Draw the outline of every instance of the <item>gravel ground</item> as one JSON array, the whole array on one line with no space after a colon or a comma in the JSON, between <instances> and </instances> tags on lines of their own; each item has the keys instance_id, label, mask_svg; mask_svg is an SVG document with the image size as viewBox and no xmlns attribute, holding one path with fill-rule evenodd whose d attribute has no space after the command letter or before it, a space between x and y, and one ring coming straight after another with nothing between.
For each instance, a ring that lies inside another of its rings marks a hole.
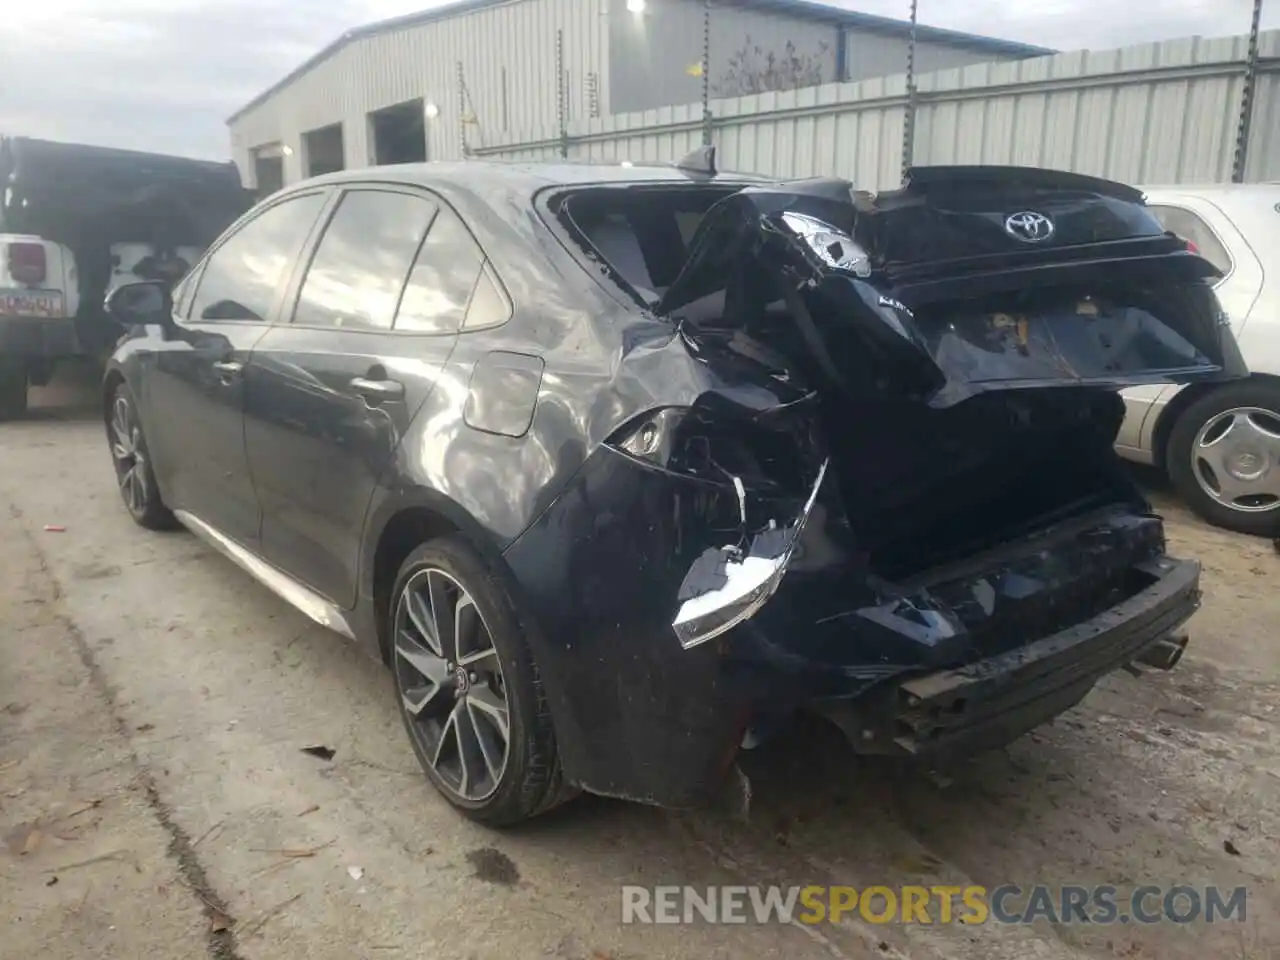
<instances>
[{"instance_id":1,"label":"gravel ground","mask_svg":"<svg viewBox=\"0 0 1280 960\"><path fill-rule=\"evenodd\" d=\"M780 957L1010 958L1271 958L1280 951L1280 591L1280 561L1270 544L1206 528L1157 490L1174 553L1204 562L1206 595L1185 661L1171 674L1110 677L1058 723L939 777L885 763L859 763L826 734L794 735L750 757L755 800L746 824L709 812L679 814L586 797L519 831L494 834L455 815L421 778L396 715L385 670L296 613L187 534L151 535L132 525L118 502L89 379L46 390L31 420L0 425L0 886L1 956L350 960L354 957L559 958L566 960ZM1246 922L1130 925L871 925L859 919L826 926L622 926L621 884L731 884L1187 884L1250 888ZM318 743L337 751L330 762L301 752Z\"/></svg>"}]
</instances>

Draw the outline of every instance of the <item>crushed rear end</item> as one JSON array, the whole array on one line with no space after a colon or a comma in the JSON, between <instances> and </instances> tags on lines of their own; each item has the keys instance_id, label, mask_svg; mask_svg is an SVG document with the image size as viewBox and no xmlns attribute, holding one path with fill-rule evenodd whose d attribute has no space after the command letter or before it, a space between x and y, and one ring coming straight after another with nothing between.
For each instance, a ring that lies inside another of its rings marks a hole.
<instances>
[{"instance_id":1,"label":"crushed rear end","mask_svg":"<svg viewBox=\"0 0 1280 960\"><path fill-rule=\"evenodd\" d=\"M1077 703L1101 676L1122 667L1173 667L1186 643L1179 630L1199 605L1199 565L1166 556L1163 528L1113 453L1125 385L1238 377L1245 369L1209 283L1216 271L1160 227L1131 188L1091 178L1014 167L915 170L903 189L872 197L836 179L753 186L711 194L680 270L658 289L630 292L675 326L665 341L644 340L622 357L612 405L618 422L569 490L507 554L519 575L556 543L595 588L546 598L537 614L558 643L540 651L569 777L593 790L661 803L694 803L715 789L742 743L801 709L833 719L859 752L936 756L1000 745ZM553 210L590 257L625 286L626 278L575 224L589 205L627 202L579 193ZM664 201L653 193L643 203L646 219Z\"/></svg>"}]
</instances>

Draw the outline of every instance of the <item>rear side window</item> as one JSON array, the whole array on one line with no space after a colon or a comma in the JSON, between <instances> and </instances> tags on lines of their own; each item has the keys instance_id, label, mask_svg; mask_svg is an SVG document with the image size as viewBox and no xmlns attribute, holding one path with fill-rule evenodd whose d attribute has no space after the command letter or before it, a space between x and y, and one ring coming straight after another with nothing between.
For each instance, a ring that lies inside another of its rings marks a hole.
<instances>
[{"instance_id":1,"label":"rear side window","mask_svg":"<svg viewBox=\"0 0 1280 960\"><path fill-rule=\"evenodd\" d=\"M492 302L486 310L485 323L469 322L468 311L482 274L485 256L461 220L449 208L441 207L412 270L395 323L396 331L420 333L441 333L457 331L465 325L473 327L503 322L507 316L495 317Z\"/></svg>"},{"instance_id":2,"label":"rear side window","mask_svg":"<svg viewBox=\"0 0 1280 960\"><path fill-rule=\"evenodd\" d=\"M410 268L435 215L436 205L424 197L386 191L360 190L345 193L325 232L303 280L293 322L310 326L329 326L343 329L386 330L391 329Z\"/></svg>"},{"instance_id":3,"label":"rear side window","mask_svg":"<svg viewBox=\"0 0 1280 960\"><path fill-rule=\"evenodd\" d=\"M1211 227L1200 216L1188 209L1181 207L1154 204L1149 207L1165 229L1194 245L1198 253L1221 271L1225 275L1233 269L1231 257Z\"/></svg>"},{"instance_id":4,"label":"rear side window","mask_svg":"<svg viewBox=\"0 0 1280 960\"><path fill-rule=\"evenodd\" d=\"M271 207L244 225L216 249L208 259L195 292L190 316L199 321L231 320L265 322L268 318L281 282L288 272L324 203L323 194L315 193L288 199Z\"/></svg>"}]
</instances>

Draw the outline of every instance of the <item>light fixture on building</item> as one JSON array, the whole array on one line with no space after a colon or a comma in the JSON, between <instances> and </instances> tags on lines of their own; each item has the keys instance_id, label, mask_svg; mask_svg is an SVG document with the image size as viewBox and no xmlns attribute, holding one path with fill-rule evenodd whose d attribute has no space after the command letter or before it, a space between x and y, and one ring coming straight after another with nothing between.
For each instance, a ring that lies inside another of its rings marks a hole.
<instances>
[{"instance_id":1,"label":"light fixture on building","mask_svg":"<svg viewBox=\"0 0 1280 960\"><path fill-rule=\"evenodd\" d=\"M640 14L644 12L646 7L646 0L626 0L626 7L628 11L634 14Z\"/></svg>"},{"instance_id":2,"label":"light fixture on building","mask_svg":"<svg viewBox=\"0 0 1280 960\"><path fill-rule=\"evenodd\" d=\"M287 157L292 156L294 152L292 147L286 144L282 146L280 151L282 155Z\"/></svg>"},{"instance_id":3,"label":"light fixture on building","mask_svg":"<svg viewBox=\"0 0 1280 960\"><path fill-rule=\"evenodd\" d=\"M427 119L432 120L439 116L439 107L433 102L427 102L424 107L424 114Z\"/></svg>"}]
</instances>

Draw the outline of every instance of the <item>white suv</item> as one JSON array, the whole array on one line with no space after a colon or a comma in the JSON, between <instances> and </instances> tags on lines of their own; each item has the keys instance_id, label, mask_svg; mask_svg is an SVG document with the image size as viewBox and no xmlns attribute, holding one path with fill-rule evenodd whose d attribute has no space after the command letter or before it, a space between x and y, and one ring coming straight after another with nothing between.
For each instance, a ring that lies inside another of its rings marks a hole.
<instances>
[{"instance_id":1,"label":"white suv","mask_svg":"<svg viewBox=\"0 0 1280 960\"><path fill-rule=\"evenodd\" d=\"M1143 386L1124 391L1128 414L1115 444L1119 453L1130 460L1161 466L1193 509L1210 522L1235 531L1274 537L1280 536L1280 183L1143 188L1149 205L1168 229L1183 238L1224 273L1216 290L1252 375L1250 379L1217 386Z\"/></svg>"}]
</instances>

